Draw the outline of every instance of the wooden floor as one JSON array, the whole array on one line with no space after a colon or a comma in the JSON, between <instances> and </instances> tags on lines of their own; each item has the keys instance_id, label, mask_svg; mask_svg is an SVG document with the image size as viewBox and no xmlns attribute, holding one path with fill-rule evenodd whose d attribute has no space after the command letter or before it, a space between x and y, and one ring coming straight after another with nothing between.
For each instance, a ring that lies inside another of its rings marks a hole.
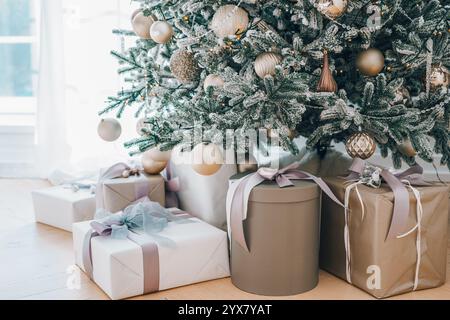
<instances>
[{"instance_id":1,"label":"wooden floor","mask_svg":"<svg viewBox=\"0 0 450 320\"><path fill-rule=\"evenodd\" d=\"M73 258L71 233L63 231L44 225L34 223L33 211L30 191L48 186L47 182L35 180L0 180L0 299L109 299L104 293L82 273L72 267L74 262ZM234 287L228 279L222 279L138 297L134 299L204 299L268 299L272 297L263 297L245 293ZM368 294L325 272L321 272L319 286L308 293L289 297L280 297L284 299L373 299ZM440 288L407 294L392 299L450 299L450 279L446 284ZM79 275L79 286L77 286L77 275ZM447 269L450 275L450 263Z\"/></svg>"}]
</instances>

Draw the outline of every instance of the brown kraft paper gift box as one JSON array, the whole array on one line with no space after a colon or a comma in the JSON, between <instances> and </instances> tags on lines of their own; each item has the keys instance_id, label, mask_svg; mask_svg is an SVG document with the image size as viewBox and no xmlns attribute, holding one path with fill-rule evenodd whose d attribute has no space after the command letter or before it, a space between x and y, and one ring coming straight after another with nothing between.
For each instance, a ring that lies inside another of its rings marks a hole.
<instances>
[{"instance_id":1,"label":"brown kraft paper gift box","mask_svg":"<svg viewBox=\"0 0 450 320\"><path fill-rule=\"evenodd\" d=\"M402 238L387 239L393 213L394 194L384 183L381 188L377 189L362 185L358 186L365 208L365 216L362 220L362 211L360 202L355 191L350 194L349 205L350 271L352 284L378 298L384 298L413 291L417 261L417 230ZM417 188L420 192L423 209L423 215L421 225L421 253L418 285L417 290L432 288L442 285L446 279L447 250L448 242L447 234L448 222L448 187L438 184L430 186ZM320 264L321 268L347 281L346 268L346 255L344 237L345 216L344 209L324 195L322 206L321 244L320 253ZM326 182L338 198L343 201L347 184L344 178L324 178ZM410 212L405 232L417 226L416 205L416 199L410 191Z\"/></svg>"},{"instance_id":2,"label":"brown kraft paper gift box","mask_svg":"<svg viewBox=\"0 0 450 320\"><path fill-rule=\"evenodd\" d=\"M143 197L148 196L153 201L157 202L163 206L165 205L165 185L164 178L160 175L149 175L142 173L138 176L131 176L128 178L117 178L107 179L101 182L100 186L102 189L101 195L96 195L102 199L97 199L97 208L99 202L102 203L103 208L108 211L114 213L123 210L133 202Z\"/></svg>"}]
</instances>

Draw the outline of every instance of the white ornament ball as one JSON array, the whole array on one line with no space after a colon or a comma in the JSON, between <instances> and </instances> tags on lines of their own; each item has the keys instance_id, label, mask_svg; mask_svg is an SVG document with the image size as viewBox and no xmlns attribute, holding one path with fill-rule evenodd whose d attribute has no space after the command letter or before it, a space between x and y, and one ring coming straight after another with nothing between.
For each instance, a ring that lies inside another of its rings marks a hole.
<instances>
[{"instance_id":1,"label":"white ornament ball","mask_svg":"<svg viewBox=\"0 0 450 320\"><path fill-rule=\"evenodd\" d=\"M156 148L151 149L145 153L150 158L158 162L167 162L170 160L171 156L171 150L165 151L160 151L159 147L154 147Z\"/></svg>"},{"instance_id":2,"label":"white ornament ball","mask_svg":"<svg viewBox=\"0 0 450 320\"><path fill-rule=\"evenodd\" d=\"M163 171L166 167L168 162L164 161L157 161L153 159L153 155L152 153L147 151L142 156L141 162L144 170L147 174L154 175L158 174Z\"/></svg>"},{"instance_id":3,"label":"white ornament ball","mask_svg":"<svg viewBox=\"0 0 450 320\"><path fill-rule=\"evenodd\" d=\"M204 81L204 89L205 91L209 88L207 87L218 87L220 88L224 86L224 82L222 78L220 76L213 74L211 74L207 76Z\"/></svg>"},{"instance_id":4,"label":"white ornament ball","mask_svg":"<svg viewBox=\"0 0 450 320\"><path fill-rule=\"evenodd\" d=\"M194 147L191 154L192 158L192 167L194 171L201 175L206 176L210 176L214 174L219 171L222 166L223 162L223 154L222 150L218 145L210 143L210 144L201 143Z\"/></svg>"},{"instance_id":5,"label":"white ornament ball","mask_svg":"<svg viewBox=\"0 0 450 320\"><path fill-rule=\"evenodd\" d=\"M254 63L254 68L256 73L259 77L263 79L264 78L268 75L275 75L275 70L276 66L280 64L282 61L282 57L278 54L270 52L266 52L261 54L259 54Z\"/></svg>"},{"instance_id":6,"label":"white ornament ball","mask_svg":"<svg viewBox=\"0 0 450 320\"><path fill-rule=\"evenodd\" d=\"M164 44L170 41L173 35L173 28L168 22L164 21L156 21L151 25L150 32L151 39L157 43L162 44Z\"/></svg>"},{"instance_id":7,"label":"white ornament ball","mask_svg":"<svg viewBox=\"0 0 450 320\"><path fill-rule=\"evenodd\" d=\"M132 27L134 31L140 38L147 39L151 39L150 30L150 29L156 20L157 19L153 16L145 16L143 12L141 10L137 10L133 13L132 18Z\"/></svg>"},{"instance_id":8,"label":"white ornament ball","mask_svg":"<svg viewBox=\"0 0 450 320\"><path fill-rule=\"evenodd\" d=\"M217 37L222 38L233 36L239 34L241 34L246 31L249 23L248 13L243 9L230 4L219 7L213 17L210 28L213 30Z\"/></svg>"},{"instance_id":9,"label":"white ornament ball","mask_svg":"<svg viewBox=\"0 0 450 320\"><path fill-rule=\"evenodd\" d=\"M121 124L116 119L112 118L108 118L106 119L102 119L98 126L98 135L104 140L108 142L112 142L118 139L120 136L122 132Z\"/></svg>"}]
</instances>

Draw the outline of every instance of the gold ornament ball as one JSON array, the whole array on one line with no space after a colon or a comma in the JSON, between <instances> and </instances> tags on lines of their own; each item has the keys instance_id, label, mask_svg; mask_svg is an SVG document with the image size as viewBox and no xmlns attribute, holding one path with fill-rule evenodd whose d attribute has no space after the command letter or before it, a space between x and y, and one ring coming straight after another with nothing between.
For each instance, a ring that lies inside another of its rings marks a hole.
<instances>
[{"instance_id":1,"label":"gold ornament ball","mask_svg":"<svg viewBox=\"0 0 450 320\"><path fill-rule=\"evenodd\" d=\"M222 38L228 37L240 34L246 31L249 23L248 13L243 9L230 4L231 5L225 5L220 7L213 16L210 28L211 28L217 37Z\"/></svg>"},{"instance_id":2,"label":"gold ornament ball","mask_svg":"<svg viewBox=\"0 0 450 320\"><path fill-rule=\"evenodd\" d=\"M205 91L209 88L207 87L218 87L220 88L224 86L224 82L222 78L220 76L213 74L211 74L207 76L204 81L204 89Z\"/></svg>"},{"instance_id":3,"label":"gold ornament ball","mask_svg":"<svg viewBox=\"0 0 450 320\"><path fill-rule=\"evenodd\" d=\"M362 132L358 132L350 136L346 143L346 149L351 158L359 158L365 160L371 157L375 152L376 148L376 144L374 140L371 136L367 134Z\"/></svg>"},{"instance_id":4,"label":"gold ornament ball","mask_svg":"<svg viewBox=\"0 0 450 320\"><path fill-rule=\"evenodd\" d=\"M223 154L221 148L215 144L210 143L210 144L201 143L194 147L192 151L192 167L194 171L201 175L206 176L210 176L214 174L219 171L222 166L223 162Z\"/></svg>"},{"instance_id":5,"label":"gold ornament ball","mask_svg":"<svg viewBox=\"0 0 450 320\"><path fill-rule=\"evenodd\" d=\"M122 132L121 124L116 119L112 118L105 118L107 119L102 119L99 124L97 130L99 136L104 140L108 142L112 142L118 139L120 136Z\"/></svg>"},{"instance_id":6,"label":"gold ornament ball","mask_svg":"<svg viewBox=\"0 0 450 320\"><path fill-rule=\"evenodd\" d=\"M162 44L164 44L170 41L173 35L173 28L168 22L164 21L157 21L152 24L152 25L150 29L150 33L151 39L157 43Z\"/></svg>"},{"instance_id":7,"label":"gold ornament ball","mask_svg":"<svg viewBox=\"0 0 450 320\"><path fill-rule=\"evenodd\" d=\"M383 69L385 65L385 59L383 54L380 50L373 48L368 49L368 50L361 52L358 56L356 64L359 71L363 74L367 76L375 76L379 74Z\"/></svg>"},{"instance_id":8,"label":"gold ornament ball","mask_svg":"<svg viewBox=\"0 0 450 320\"><path fill-rule=\"evenodd\" d=\"M400 144L398 146L399 151L403 154L410 157L415 157L417 154L416 150L414 148L410 139L407 139Z\"/></svg>"},{"instance_id":9,"label":"gold ornament ball","mask_svg":"<svg viewBox=\"0 0 450 320\"><path fill-rule=\"evenodd\" d=\"M193 53L188 51L184 49L180 49L173 54L170 61L170 69L172 73L176 78L176 79L182 83L190 83L195 81L198 77L200 73L200 69L196 60Z\"/></svg>"},{"instance_id":10,"label":"gold ornament ball","mask_svg":"<svg viewBox=\"0 0 450 320\"><path fill-rule=\"evenodd\" d=\"M430 76L430 80L431 88L434 90L443 87L447 88L449 86L450 80L450 73L449 71L446 67L442 66L436 65L432 67L432 68Z\"/></svg>"},{"instance_id":11,"label":"gold ornament ball","mask_svg":"<svg viewBox=\"0 0 450 320\"><path fill-rule=\"evenodd\" d=\"M254 63L254 68L256 73L259 77L263 79L264 78L268 75L275 75L275 70L276 66L280 64L282 62L282 58L279 54L270 52L266 52L257 56L257 57Z\"/></svg>"},{"instance_id":12,"label":"gold ornament ball","mask_svg":"<svg viewBox=\"0 0 450 320\"><path fill-rule=\"evenodd\" d=\"M153 16L145 16L143 12L141 10L137 10L133 13L132 17L132 21L131 23L134 31L140 38L147 39L151 39L150 33L150 29L156 20L157 19Z\"/></svg>"},{"instance_id":13,"label":"gold ornament ball","mask_svg":"<svg viewBox=\"0 0 450 320\"><path fill-rule=\"evenodd\" d=\"M170 150L166 151L162 151L158 148L160 147L155 147L146 152L148 157L156 161L157 162L166 162L170 161L172 151Z\"/></svg>"},{"instance_id":14,"label":"gold ornament ball","mask_svg":"<svg viewBox=\"0 0 450 320\"><path fill-rule=\"evenodd\" d=\"M347 0L319 0L317 3L317 7L320 12L326 16L332 19L334 19L338 18L343 15L346 11L347 10L348 2Z\"/></svg>"},{"instance_id":15,"label":"gold ornament ball","mask_svg":"<svg viewBox=\"0 0 450 320\"><path fill-rule=\"evenodd\" d=\"M141 162L144 170L147 174L154 175L161 173L165 168L167 166L167 162L165 161L157 161L152 158L153 154L148 152L145 152L142 156Z\"/></svg>"}]
</instances>

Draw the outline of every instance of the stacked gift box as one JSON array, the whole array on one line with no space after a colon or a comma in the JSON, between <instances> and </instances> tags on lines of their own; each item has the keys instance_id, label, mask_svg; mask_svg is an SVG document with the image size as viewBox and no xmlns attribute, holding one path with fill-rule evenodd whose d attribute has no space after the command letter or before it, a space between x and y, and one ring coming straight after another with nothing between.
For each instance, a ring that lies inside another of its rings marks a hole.
<instances>
[{"instance_id":1,"label":"stacked gift box","mask_svg":"<svg viewBox=\"0 0 450 320\"><path fill-rule=\"evenodd\" d=\"M433 288L443 284L446 277L448 209L448 188L442 184L429 184L422 181L419 167L415 167L399 175L356 161L357 173L353 164L350 176L328 177L320 178L303 170L312 166L295 163L281 169L260 168L257 172L240 174L230 177L236 170L209 177L203 177L178 167L164 177L160 175L150 175L131 169L126 164L118 164L102 172L95 184L80 184L83 188L65 185L37 191L33 195L37 220L73 232L76 264L114 300L230 276L232 284L245 291L262 295L280 296L297 294L311 290L318 284L319 267L378 298L383 298L412 291ZM206 188L215 184L220 189L202 202L200 193L190 194L198 184ZM173 196L173 190L179 195L171 200L181 198L180 209L164 207L166 195Z\"/></svg>"}]
</instances>

